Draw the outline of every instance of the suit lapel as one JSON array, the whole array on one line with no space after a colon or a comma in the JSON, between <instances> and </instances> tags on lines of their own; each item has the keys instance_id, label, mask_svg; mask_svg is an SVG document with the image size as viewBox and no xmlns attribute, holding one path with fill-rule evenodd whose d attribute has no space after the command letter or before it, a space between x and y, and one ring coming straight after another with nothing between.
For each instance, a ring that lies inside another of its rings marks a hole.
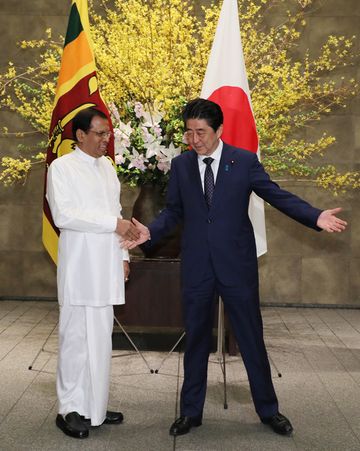
<instances>
[{"instance_id":1,"label":"suit lapel","mask_svg":"<svg viewBox=\"0 0 360 451\"><path fill-rule=\"evenodd\" d=\"M232 164L232 155L234 151L230 149L228 145L224 142L216 180L214 194L213 196L211 210L217 207L218 202L221 202L226 191L227 184L229 177Z\"/></svg>"},{"instance_id":2,"label":"suit lapel","mask_svg":"<svg viewBox=\"0 0 360 451\"><path fill-rule=\"evenodd\" d=\"M198 158L197 153L193 150L189 150L190 153L188 163L188 169L191 181L193 185L193 191L195 197L195 195L199 197L199 201L207 210L207 205L205 199L203 191L199 169Z\"/></svg>"}]
</instances>

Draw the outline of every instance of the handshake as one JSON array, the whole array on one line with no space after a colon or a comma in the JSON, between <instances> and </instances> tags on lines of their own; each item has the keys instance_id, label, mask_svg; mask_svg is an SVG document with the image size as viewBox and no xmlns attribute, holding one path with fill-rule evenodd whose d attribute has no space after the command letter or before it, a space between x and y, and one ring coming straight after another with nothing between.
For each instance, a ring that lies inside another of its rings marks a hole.
<instances>
[{"instance_id":1,"label":"handshake","mask_svg":"<svg viewBox=\"0 0 360 451\"><path fill-rule=\"evenodd\" d=\"M132 249L141 244L151 239L150 233L148 228L134 218L131 219L131 221L123 219L118 218L117 222L117 226L115 231L120 237L120 243L122 248L127 250Z\"/></svg>"}]
</instances>

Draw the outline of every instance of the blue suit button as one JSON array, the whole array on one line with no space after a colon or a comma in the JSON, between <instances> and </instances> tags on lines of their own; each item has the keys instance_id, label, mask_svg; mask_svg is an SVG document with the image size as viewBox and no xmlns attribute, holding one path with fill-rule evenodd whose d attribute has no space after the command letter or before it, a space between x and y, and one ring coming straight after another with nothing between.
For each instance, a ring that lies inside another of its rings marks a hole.
<instances>
[{"instance_id":1,"label":"blue suit button","mask_svg":"<svg viewBox=\"0 0 360 451\"><path fill-rule=\"evenodd\" d=\"M210 218L207 220L208 224L211 224L212 220Z\"/></svg>"}]
</instances>

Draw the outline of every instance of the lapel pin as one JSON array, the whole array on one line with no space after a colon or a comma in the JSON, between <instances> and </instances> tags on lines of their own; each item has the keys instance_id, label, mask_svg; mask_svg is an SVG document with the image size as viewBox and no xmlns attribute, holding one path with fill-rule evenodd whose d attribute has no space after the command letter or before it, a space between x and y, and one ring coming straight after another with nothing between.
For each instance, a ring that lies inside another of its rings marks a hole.
<instances>
[{"instance_id":1,"label":"lapel pin","mask_svg":"<svg viewBox=\"0 0 360 451\"><path fill-rule=\"evenodd\" d=\"M230 167L227 163L225 166L225 172L229 172L230 168ZM234 164L234 160L231 160L230 164L231 163L232 166Z\"/></svg>"}]
</instances>

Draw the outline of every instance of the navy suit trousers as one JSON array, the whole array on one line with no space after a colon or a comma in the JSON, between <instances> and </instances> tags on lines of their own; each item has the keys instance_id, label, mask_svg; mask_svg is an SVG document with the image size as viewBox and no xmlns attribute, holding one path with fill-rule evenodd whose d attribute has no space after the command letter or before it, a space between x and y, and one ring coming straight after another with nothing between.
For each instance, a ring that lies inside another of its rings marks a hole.
<instances>
[{"instance_id":1,"label":"navy suit trousers","mask_svg":"<svg viewBox=\"0 0 360 451\"><path fill-rule=\"evenodd\" d=\"M186 334L186 346L184 358L184 381L181 393L181 416L202 417L206 394L207 380L208 359L211 347L212 329L217 296L221 297L241 354L247 372L255 408L260 418L272 416L278 412L278 403L272 382L270 367L263 338L263 328L258 299L245 299L239 287L222 285L216 278L211 262L209 262L202 281L197 287L183 288L183 311Z\"/></svg>"}]
</instances>

